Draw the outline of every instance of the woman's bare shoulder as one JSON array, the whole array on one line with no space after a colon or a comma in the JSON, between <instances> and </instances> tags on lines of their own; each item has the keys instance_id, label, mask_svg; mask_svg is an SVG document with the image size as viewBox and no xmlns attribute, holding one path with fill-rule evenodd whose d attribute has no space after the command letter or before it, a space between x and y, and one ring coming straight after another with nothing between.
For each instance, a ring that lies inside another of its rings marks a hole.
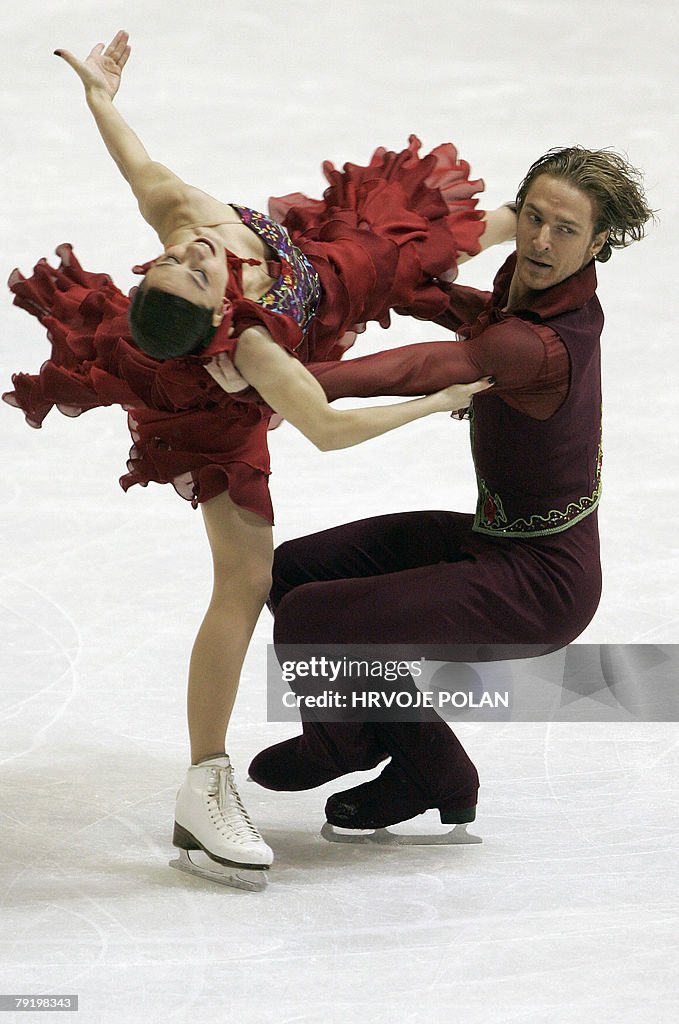
<instances>
[{"instance_id":1,"label":"woman's bare shoulder","mask_svg":"<svg viewBox=\"0 0 679 1024\"><path fill-rule=\"evenodd\" d=\"M241 221L236 211L228 204L220 201L207 193L173 176L161 181L146 193L140 207L143 216L156 230L163 244L171 243L177 234L198 226L239 225Z\"/></svg>"}]
</instances>

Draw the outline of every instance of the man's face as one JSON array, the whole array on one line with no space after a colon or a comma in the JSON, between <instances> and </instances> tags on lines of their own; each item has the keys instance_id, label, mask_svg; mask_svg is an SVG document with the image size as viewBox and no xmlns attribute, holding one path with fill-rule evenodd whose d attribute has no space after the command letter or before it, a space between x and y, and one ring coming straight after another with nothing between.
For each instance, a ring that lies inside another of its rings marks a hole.
<instances>
[{"instance_id":1,"label":"man's face","mask_svg":"<svg viewBox=\"0 0 679 1024\"><path fill-rule=\"evenodd\" d=\"M515 300L524 297L528 291L539 291L552 287L583 268L604 243L607 236L606 231L594 236L596 212L592 201L588 195L565 180L545 173L536 178L530 187L518 218L516 243L517 261L512 286Z\"/></svg>"}]
</instances>

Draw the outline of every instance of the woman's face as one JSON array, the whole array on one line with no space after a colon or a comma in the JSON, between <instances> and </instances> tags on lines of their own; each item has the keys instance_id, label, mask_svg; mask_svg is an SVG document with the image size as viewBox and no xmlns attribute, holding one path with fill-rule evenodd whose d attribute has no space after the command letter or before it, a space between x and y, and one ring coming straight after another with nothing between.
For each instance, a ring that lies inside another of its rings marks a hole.
<instances>
[{"instance_id":1,"label":"woman's face","mask_svg":"<svg viewBox=\"0 0 679 1024\"><path fill-rule=\"evenodd\" d=\"M206 236L201 236L186 242L167 247L163 255L156 260L146 273L145 282L148 286L171 293L196 304L213 310L218 319L214 326L221 322L225 291L228 280L228 271L224 249L220 241Z\"/></svg>"}]
</instances>

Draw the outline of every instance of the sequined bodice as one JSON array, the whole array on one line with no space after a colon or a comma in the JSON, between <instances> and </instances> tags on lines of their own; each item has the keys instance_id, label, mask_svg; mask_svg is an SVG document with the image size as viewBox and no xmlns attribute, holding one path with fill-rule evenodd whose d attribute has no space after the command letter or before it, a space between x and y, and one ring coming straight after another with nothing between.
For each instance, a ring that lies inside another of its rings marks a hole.
<instances>
[{"instance_id":1,"label":"sequined bodice","mask_svg":"<svg viewBox=\"0 0 679 1024\"><path fill-rule=\"evenodd\" d=\"M268 291L258 299L258 303L275 312L284 314L294 319L305 333L308 328L319 304L321 291L319 279L312 265L300 249L293 244L286 230L279 224L260 212L235 204L231 204L245 225L257 234L278 257L278 276Z\"/></svg>"}]
</instances>

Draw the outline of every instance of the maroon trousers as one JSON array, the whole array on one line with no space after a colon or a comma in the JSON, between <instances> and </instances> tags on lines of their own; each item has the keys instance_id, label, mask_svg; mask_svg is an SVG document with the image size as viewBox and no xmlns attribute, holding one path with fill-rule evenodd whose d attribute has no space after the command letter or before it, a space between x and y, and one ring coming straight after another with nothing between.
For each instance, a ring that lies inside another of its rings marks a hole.
<instances>
[{"instance_id":1,"label":"maroon trousers","mask_svg":"<svg viewBox=\"0 0 679 1024\"><path fill-rule=\"evenodd\" d=\"M596 512L560 534L529 540L499 540L472 533L473 516L440 510L381 516L348 524L282 544L276 551L270 605L275 615L274 636L276 644L455 644L476 646L479 660L507 659L507 645L533 645L554 650L575 639L591 619L599 602L601 583ZM339 773L372 767L389 755L433 803L457 799L475 804L478 778L471 761L447 724L432 710L419 722L359 723L304 721L304 753L320 767Z\"/></svg>"},{"instance_id":2,"label":"maroon trousers","mask_svg":"<svg viewBox=\"0 0 679 1024\"><path fill-rule=\"evenodd\" d=\"M528 540L495 539L472 532L472 515L443 511L424 511L380 516L344 525L284 543L276 549L270 603L275 615L274 637L277 643L314 643L544 644L564 646L579 635L594 615L600 596L601 583L596 512L560 534Z\"/></svg>"}]
</instances>

